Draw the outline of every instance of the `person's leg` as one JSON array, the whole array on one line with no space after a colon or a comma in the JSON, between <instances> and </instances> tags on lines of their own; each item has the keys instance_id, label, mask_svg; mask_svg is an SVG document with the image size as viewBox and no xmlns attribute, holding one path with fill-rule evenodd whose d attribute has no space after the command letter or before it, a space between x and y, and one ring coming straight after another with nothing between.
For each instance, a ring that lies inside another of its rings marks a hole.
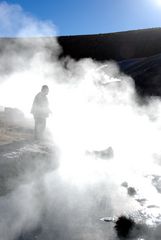
<instances>
[{"instance_id":1,"label":"person's leg","mask_svg":"<svg viewBox=\"0 0 161 240\"><path fill-rule=\"evenodd\" d=\"M46 118L39 118L39 124L38 129L39 135L42 139L46 126Z\"/></svg>"},{"instance_id":2,"label":"person's leg","mask_svg":"<svg viewBox=\"0 0 161 240\"><path fill-rule=\"evenodd\" d=\"M42 118L42 132L43 134L46 128L46 118Z\"/></svg>"},{"instance_id":3,"label":"person's leg","mask_svg":"<svg viewBox=\"0 0 161 240\"><path fill-rule=\"evenodd\" d=\"M46 118L35 118L35 130L34 131L35 139L39 139L42 138L46 127Z\"/></svg>"},{"instance_id":4,"label":"person's leg","mask_svg":"<svg viewBox=\"0 0 161 240\"><path fill-rule=\"evenodd\" d=\"M34 138L37 139L39 139L40 136L39 131L40 133L39 127L40 129L40 122L39 118L34 118L35 122L34 134Z\"/></svg>"}]
</instances>

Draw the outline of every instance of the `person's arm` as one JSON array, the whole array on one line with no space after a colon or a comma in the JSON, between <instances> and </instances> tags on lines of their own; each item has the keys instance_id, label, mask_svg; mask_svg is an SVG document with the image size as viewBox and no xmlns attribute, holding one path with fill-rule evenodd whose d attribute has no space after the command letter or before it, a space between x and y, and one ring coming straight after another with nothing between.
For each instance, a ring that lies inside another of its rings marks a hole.
<instances>
[{"instance_id":1,"label":"person's arm","mask_svg":"<svg viewBox=\"0 0 161 240\"><path fill-rule=\"evenodd\" d=\"M37 94L34 99L31 110L31 113L34 114L35 113L37 109L39 104L38 105L39 101L39 97L38 94Z\"/></svg>"}]
</instances>

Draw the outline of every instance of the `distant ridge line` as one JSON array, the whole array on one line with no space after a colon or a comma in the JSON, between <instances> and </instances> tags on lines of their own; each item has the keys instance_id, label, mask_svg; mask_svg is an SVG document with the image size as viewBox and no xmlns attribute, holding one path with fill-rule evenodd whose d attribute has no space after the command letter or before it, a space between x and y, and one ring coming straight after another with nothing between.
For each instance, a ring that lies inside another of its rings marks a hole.
<instances>
[{"instance_id":1,"label":"distant ridge line","mask_svg":"<svg viewBox=\"0 0 161 240\"><path fill-rule=\"evenodd\" d=\"M92 36L105 35L112 35L110 34L114 35L112 34L127 33L131 32L146 31L157 30L161 30L161 27L155 27L157 28L151 27L153 28L149 28L143 29L145 28L130 30L131 29L127 30L114 32L110 32L106 33L107 32L101 33L95 33L91 34L93 33L87 34L78 34L64 35L58 36L58 38L65 37L65 38L68 37L75 37L86 36L84 37L88 36Z\"/></svg>"}]
</instances>

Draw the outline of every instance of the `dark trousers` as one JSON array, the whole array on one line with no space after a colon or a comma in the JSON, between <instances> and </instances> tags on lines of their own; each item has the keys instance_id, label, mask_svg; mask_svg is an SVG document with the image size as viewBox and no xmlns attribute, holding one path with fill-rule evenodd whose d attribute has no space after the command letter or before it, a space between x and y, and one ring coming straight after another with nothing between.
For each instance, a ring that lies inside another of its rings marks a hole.
<instances>
[{"instance_id":1,"label":"dark trousers","mask_svg":"<svg viewBox=\"0 0 161 240\"><path fill-rule=\"evenodd\" d=\"M39 139L42 138L46 127L46 118L36 117L34 118L35 122L35 127L34 131L35 139Z\"/></svg>"}]
</instances>

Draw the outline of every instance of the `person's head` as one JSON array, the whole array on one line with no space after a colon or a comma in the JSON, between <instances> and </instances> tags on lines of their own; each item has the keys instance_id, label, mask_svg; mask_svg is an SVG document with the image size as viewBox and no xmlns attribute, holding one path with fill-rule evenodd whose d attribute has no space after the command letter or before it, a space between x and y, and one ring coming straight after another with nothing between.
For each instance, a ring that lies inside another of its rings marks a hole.
<instances>
[{"instance_id":1,"label":"person's head","mask_svg":"<svg viewBox=\"0 0 161 240\"><path fill-rule=\"evenodd\" d=\"M49 91L49 87L47 85L43 85L41 89L41 92L45 95L47 95Z\"/></svg>"}]
</instances>

